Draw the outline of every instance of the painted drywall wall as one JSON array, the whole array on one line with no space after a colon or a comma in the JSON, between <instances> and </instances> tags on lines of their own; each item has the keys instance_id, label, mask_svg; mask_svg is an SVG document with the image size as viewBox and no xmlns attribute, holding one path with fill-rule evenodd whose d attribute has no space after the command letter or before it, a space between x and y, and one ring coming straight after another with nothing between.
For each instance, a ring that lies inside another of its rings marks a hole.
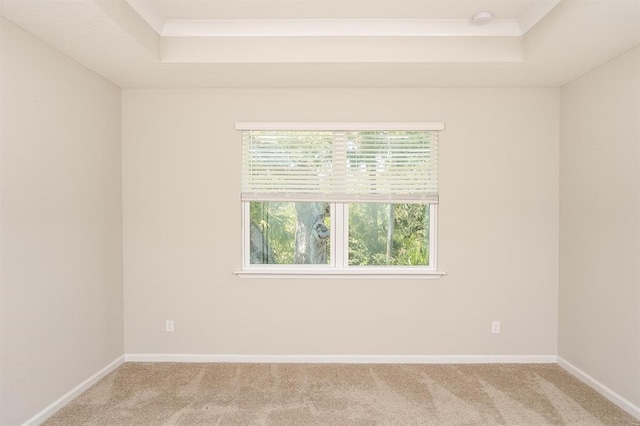
<instances>
[{"instance_id":1,"label":"painted drywall wall","mask_svg":"<svg viewBox=\"0 0 640 426\"><path fill-rule=\"evenodd\" d=\"M640 47L596 69L561 89L560 217L559 355L635 405L640 407L640 278L639 273L640 241Z\"/></svg>"},{"instance_id":2,"label":"painted drywall wall","mask_svg":"<svg viewBox=\"0 0 640 426\"><path fill-rule=\"evenodd\" d=\"M125 321L125 352L131 354L230 354L489 355L555 355L557 342L559 89L220 90L210 89L173 90L127 89L123 91L123 190ZM241 268L240 134L233 129L235 121L444 121L447 126L440 139L439 265L448 275L436 281L403 280L275 279L240 279L233 273ZM502 334L490 334L491 320L502 320ZM164 332L165 319L175 320L175 333Z\"/></svg>"},{"instance_id":3,"label":"painted drywall wall","mask_svg":"<svg viewBox=\"0 0 640 426\"><path fill-rule=\"evenodd\" d=\"M121 207L121 97L119 88L56 51L0 17L2 48L0 155L1 296L2 346L2 404L0 408L0 424L14 425L25 421L123 354L123 331Z\"/></svg>"}]
</instances>

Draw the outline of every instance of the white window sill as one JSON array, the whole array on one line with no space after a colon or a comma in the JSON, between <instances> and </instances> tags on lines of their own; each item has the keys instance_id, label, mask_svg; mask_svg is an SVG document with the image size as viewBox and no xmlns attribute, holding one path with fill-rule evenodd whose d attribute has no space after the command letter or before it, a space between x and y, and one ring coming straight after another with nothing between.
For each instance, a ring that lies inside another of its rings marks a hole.
<instances>
[{"instance_id":1,"label":"white window sill","mask_svg":"<svg viewBox=\"0 0 640 426\"><path fill-rule=\"evenodd\" d=\"M321 279L326 278L355 279L438 279L447 273L444 272L431 270L400 268L388 268L380 269L374 268L330 269L305 268L295 269L285 269L257 268L255 269L247 269L235 272L238 277L243 278L259 279L302 278L317 278Z\"/></svg>"}]
</instances>

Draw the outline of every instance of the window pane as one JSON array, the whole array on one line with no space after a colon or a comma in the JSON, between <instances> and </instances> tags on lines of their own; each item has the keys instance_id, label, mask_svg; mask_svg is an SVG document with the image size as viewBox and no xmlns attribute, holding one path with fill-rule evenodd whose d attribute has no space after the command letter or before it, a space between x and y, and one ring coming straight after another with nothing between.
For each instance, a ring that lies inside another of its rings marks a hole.
<instances>
[{"instance_id":1,"label":"window pane","mask_svg":"<svg viewBox=\"0 0 640 426\"><path fill-rule=\"evenodd\" d=\"M372 203L354 203L349 205L349 265L356 266L376 265L387 266L429 266L429 204L394 204Z\"/></svg>"},{"instance_id":2,"label":"window pane","mask_svg":"<svg viewBox=\"0 0 640 426\"><path fill-rule=\"evenodd\" d=\"M328 264L330 260L330 203L316 202L250 202L250 239L249 256L251 264Z\"/></svg>"}]
</instances>

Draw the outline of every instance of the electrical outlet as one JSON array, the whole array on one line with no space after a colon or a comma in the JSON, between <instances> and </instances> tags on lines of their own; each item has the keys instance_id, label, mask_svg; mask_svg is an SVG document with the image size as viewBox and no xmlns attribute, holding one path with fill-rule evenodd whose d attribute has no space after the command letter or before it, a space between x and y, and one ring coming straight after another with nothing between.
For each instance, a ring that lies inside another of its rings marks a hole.
<instances>
[{"instance_id":1,"label":"electrical outlet","mask_svg":"<svg viewBox=\"0 0 640 426\"><path fill-rule=\"evenodd\" d=\"M499 334L501 325L500 321L493 321L491 327L491 333L495 334Z\"/></svg>"},{"instance_id":2,"label":"electrical outlet","mask_svg":"<svg viewBox=\"0 0 640 426\"><path fill-rule=\"evenodd\" d=\"M168 332L174 332L175 330L174 325L174 321L172 320L166 320L165 331Z\"/></svg>"}]
</instances>

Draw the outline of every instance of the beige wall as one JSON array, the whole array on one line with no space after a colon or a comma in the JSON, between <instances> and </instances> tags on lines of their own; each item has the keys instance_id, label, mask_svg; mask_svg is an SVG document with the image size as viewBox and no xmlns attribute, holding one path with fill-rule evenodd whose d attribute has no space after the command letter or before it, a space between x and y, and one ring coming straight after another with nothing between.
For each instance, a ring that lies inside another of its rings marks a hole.
<instances>
[{"instance_id":1,"label":"beige wall","mask_svg":"<svg viewBox=\"0 0 640 426\"><path fill-rule=\"evenodd\" d=\"M561 94L560 207L560 254L559 355L636 405L640 406L640 278L639 274L640 236L640 48L636 48L562 88Z\"/></svg>"},{"instance_id":2,"label":"beige wall","mask_svg":"<svg viewBox=\"0 0 640 426\"><path fill-rule=\"evenodd\" d=\"M559 89L273 90L123 90L123 182L125 306L125 353L223 354L526 355L555 355L557 342ZM446 129L441 136L440 169L441 190L439 260L447 276L435 281L395 280L263 280L239 279L233 273L241 264L240 175L241 136L234 130L234 121L445 121ZM502 320L502 334L490 335L491 320ZM176 320L176 333L164 333L164 319Z\"/></svg>"},{"instance_id":3,"label":"beige wall","mask_svg":"<svg viewBox=\"0 0 640 426\"><path fill-rule=\"evenodd\" d=\"M0 208L1 256L0 265L2 344L2 403L0 407L0 423L14 425L26 420L123 354L123 336L121 238L120 89L44 44L0 17L2 74L1 82L0 173Z\"/></svg>"}]
</instances>

